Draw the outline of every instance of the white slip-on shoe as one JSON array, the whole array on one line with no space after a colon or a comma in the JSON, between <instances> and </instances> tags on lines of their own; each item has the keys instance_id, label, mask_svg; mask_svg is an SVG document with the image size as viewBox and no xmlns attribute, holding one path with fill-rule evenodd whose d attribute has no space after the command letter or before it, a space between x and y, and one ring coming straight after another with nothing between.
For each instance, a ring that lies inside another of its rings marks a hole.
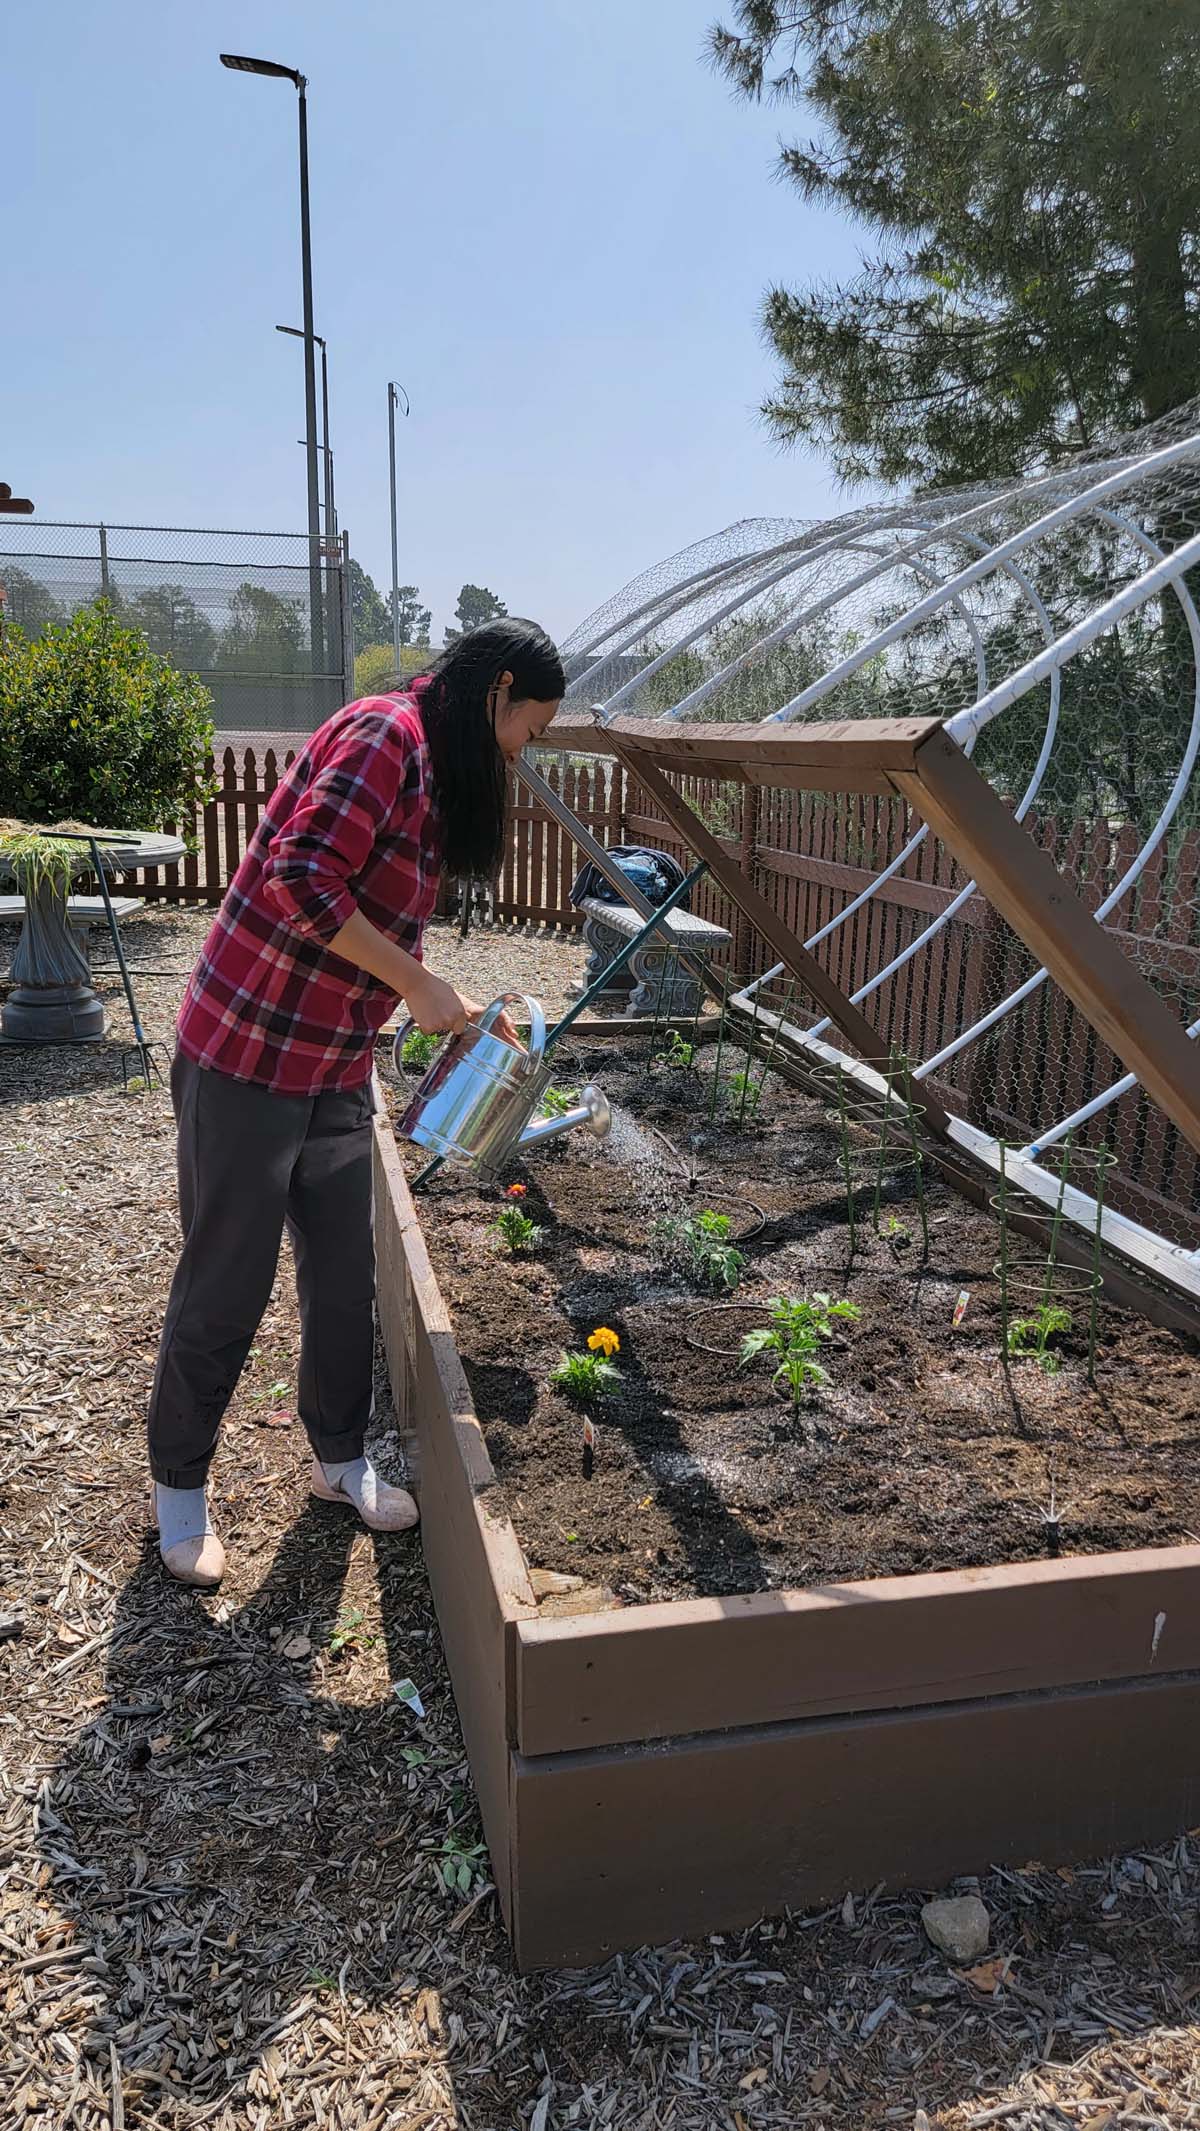
<instances>
[{"instance_id":1,"label":"white slip-on shoe","mask_svg":"<svg viewBox=\"0 0 1200 2131\"><path fill-rule=\"evenodd\" d=\"M314 1456L310 1486L313 1497L326 1502L344 1504L353 1508L370 1530L400 1532L414 1527L420 1518L417 1504L410 1492L382 1480L368 1460L360 1460L336 1480L329 1480L319 1460Z\"/></svg>"}]
</instances>

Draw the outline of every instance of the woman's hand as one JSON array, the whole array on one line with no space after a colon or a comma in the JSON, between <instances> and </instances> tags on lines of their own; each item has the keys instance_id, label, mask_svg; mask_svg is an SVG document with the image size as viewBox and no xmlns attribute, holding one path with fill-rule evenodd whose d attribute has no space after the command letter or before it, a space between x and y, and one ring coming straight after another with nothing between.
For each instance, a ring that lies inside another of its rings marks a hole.
<instances>
[{"instance_id":1,"label":"woman's hand","mask_svg":"<svg viewBox=\"0 0 1200 2131\"><path fill-rule=\"evenodd\" d=\"M418 975L409 982L404 995L409 1015L418 1029L424 1034L461 1033L470 1021L476 1019L481 1010L474 1002L461 996L452 985L421 968Z\"/></svg>"}]
</instances>

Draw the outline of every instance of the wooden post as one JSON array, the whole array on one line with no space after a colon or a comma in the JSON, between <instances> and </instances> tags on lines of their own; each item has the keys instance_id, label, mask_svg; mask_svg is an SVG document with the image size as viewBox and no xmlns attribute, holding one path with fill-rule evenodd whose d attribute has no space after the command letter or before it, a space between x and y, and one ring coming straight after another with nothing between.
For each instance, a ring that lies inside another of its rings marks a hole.
<instances>
[{"instance_id":1,"label":"wooden post","mask_svg":"<svg viewBox=\"0 0 1200 2131\"><path fill-rule=\"evenodd\" d=\"M1196 1148L1200 1150L1200 1053L1170 1009L1068 886L1053 861L1015 821L1001 799L952 739L940 732L918 747L915 771L890 770L893 782L975 875L984 892L1110 1047Z\"/></svg>"},{"instance_id":2,"label":"wooden post","mask_svg":"<svg viewBox=\"0 0 1200 2131\"><path fill-rule=\"evenodd\" d=\"M754 885L760 798L760 788L743 785L741 789L741 838L737 863L747 881ZM748 977L753 953L753 929L744 910L737 906L734 917L731 959L734 971L741 977Z\"/></svg>"}]
</instances>

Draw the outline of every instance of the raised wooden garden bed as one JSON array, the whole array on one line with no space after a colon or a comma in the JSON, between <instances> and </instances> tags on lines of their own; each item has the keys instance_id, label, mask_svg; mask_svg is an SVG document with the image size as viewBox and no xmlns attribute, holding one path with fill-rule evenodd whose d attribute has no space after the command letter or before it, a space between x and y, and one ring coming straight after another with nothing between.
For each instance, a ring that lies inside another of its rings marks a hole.
<instances>
[{"instance_id":1,"label":"raised wooden garden bed","mask_svg":"<svg viewBox=\"0 0 1200 2131\"><path fill-rule=\"evenodd\" d=\"M547 1619L502 1498L383 1104L375 1126L379 1313L400 1421L412 1444L428 1567L502 1906L520 1968L586 1964L625 1947L746 1924L762 1913L824 1903L874 1883L935 1885L995 1863L1052 1860L1152 1843L1200 1820L1200 1545L1188 1544L649 1603Z\"/></svg>"}]
</instances>

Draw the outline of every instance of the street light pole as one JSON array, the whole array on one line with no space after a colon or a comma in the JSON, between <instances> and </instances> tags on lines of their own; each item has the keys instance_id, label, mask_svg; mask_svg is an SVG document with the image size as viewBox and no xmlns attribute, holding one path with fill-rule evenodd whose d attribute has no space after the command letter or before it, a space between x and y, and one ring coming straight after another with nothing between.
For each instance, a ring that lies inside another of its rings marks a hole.
<instances>
[{"instance_id":1,"label":"street light pole","mask_svg":"<svg viewBox=\"0 0 1200 2131\"><path fill-rule=\"evenodd\" d=\"M317 419L308 169L306 79L298 76L298 92L304 341L310 596L312 657L315 675L325 670L320 541L320 514L317 457Z\"/></svg>"},{"instance_id":2,"label":"street light pole","mask_svg":"<svg viewBox=\"0 0 1200 2131\"><path fill-rule=\"evenodd\" d=\"M402 398L404 416L408 416L410 409L407 393L393 382L388 383L388 397L391 532L393 646L394 654L395 679L400 680L401 654L399 595L395 436L395 411Z\"/></svg>"},{"instance_id":3,"label":"street light pole","mask_svg":"<svg viewBox=\"0 0 1200 2131\"><path fill-rule=\"evenodd\" d=\"M220 62L232 70L291 80L298 93L303 307L303 335L305 346L305 376L311 661L314 678L325 671L322 604L320 503L317 458L317 429L307 134L306 79L298 70L270 61L223 53Z\"/></svg>"},{"instance_id":4,"label":"street light pole","mask_svg":"<svg viewBox=\"0 0 1200 2131\"><path fill-rule=\"evenodd\" d=\"M321 353L322 407L322 454L324 469L324 490L323 494L325 543L328 551L336 544L338 532L334 499L333 458L329 440L329 415L327 343L322 335L314 333L313 338ZM277 324L276 330L282 334L301 339L305 337L302 329Z\"/></svg>"}]
</instances>

